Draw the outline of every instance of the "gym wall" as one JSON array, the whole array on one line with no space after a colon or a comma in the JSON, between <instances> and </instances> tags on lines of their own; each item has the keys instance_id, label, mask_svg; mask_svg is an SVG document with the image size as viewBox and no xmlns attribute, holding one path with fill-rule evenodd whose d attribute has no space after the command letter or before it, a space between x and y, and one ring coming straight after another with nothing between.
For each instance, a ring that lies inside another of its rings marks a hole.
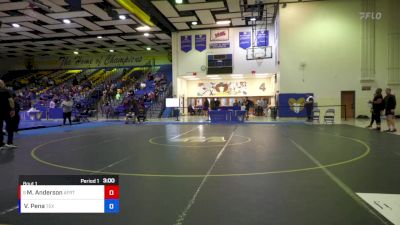
<instances>
[{"instance_id":1,"label":"gym wall","mask_svg":"<svg viewBox=\"0 0 400 225\"><path fill-rule=\"evenodd\" d=\"M367 101L371 99L376 87L386 88L391 87L395 93L400 93L400 16L400 2L396 0L331 0L300 4L289 4L284 8L280 8L279 18L280 24L280 37L279 41L280 59L280 93L304 93L308 92L315 93L317 102L321 105L335 104L341 104L341 91L349 91L354 90L356 94L355 104L356 110L355 115L370 115ZM380 12L383 16L379 19L362 19L360 12ZM362 91L363 87L371 87L370 91Z\"/></svg>"}]
</instances>

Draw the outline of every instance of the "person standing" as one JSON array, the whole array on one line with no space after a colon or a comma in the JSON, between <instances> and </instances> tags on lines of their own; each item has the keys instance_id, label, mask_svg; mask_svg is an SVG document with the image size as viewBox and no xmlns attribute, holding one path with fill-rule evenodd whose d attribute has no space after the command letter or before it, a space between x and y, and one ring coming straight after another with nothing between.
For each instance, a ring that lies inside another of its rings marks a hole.
<instances>
[{"instance_id":1,"label":"person standing","mask_svg":"<svg viewBox=\"0 0 400 225\"><path fill-rule=\"evenodd\" d=\"M216 98L215 101L214 105L215 103L215 109L218 110L221 104L220 100L218 99L220 98Z\"/></svg>"},{"instance_id":2,"label":"person standing","mask_svg":"<svg viewBox=\"0 0 400 225\"><path fill-rule=\"evenodd\" d=\"M372 104L371 113L371 121L368 127L366 128L371 128L375 120L376 124L376 130L380 131L381 129L381 111L385 108L382 94L382 89L380 88L378 88L375 93L372 101L369 101L370 104Z\"/></svg>"},{"instance_id":3,"label":"person standing","mask_svg":"<svg viewBox=\"0 0 400 225\"><path fill-rule=\"evenodd\" d=\"M3 132L0 132L0 138L1 140L0 145L0 149L9 148L13 148L17 147L17 146L13 144L13 127L11 119L15 116L14 101L11 94L9 90L7 90L4 81L0 80L0 131L4 130L3 129L3 125L4 121L6 123L7 137L7 144L4 144L3 140L4 136L3 137Z\"/></svg>"},{"instance_id":4,"label":"person standing","mask_svg":"<svg viewBox=\"0 0 400 225\"><path fill-rule=\"evenodd\" d=\"M214 97L213 99L212 97L209 104L210 109L212 110L216 110L215 101Z\"/></svg>"},{"instance_id":5,"label":"person standing","mask_svg":"<svg viewBox=\"0 0 400 225\"><path fill-rule=\"evenodd\" d=\"M243 104L244 104L246 112L246 120L250 119L249 118L249 114L250 108L255 104L249 99L247 98L249 97L245 97L245 100Z\"/></svg>"},{"instance_id":6,"label":"person standing","mask_svg":"<svg viewBox=\"0 0 400 225\"><path fill-rule=\"evenodd\" d=\"M19 129L20 119L20 115L19 115L21 108L20 100L19 96L17 96L14 92L12 95L14 102L15 116L11 118L13 127L13 131L16 133L18 133Z\"/></svg>"},{"instance_id":7,"label":"person standing","mask_svg":"<svg viewBox=\"0 0 400 225\"><path fill-rule=\"evenodd\" d=\"M389 88L385 89L386 95L384 99L385 105L385 113L387 121L388 129L386 132L397 132L397 130L395 124L395 116L396 100L394 95L392 94L391 93L391 89Z\"/></svg>"},{"instance_id":8,"label":"person standing","mask_svg":"<svg viewBox=\"0 0 400 225\"><path fill-rule=\"evenodd\" d=\"M69 124L70 125L72 125L71 118L73 105L73 101L71 100L69 96L67 96L65 100L62 101L61 106L63 110L63 125L66 125L66 121L68 118Z\"/></svg>"},{"instance_id":9,"label":"person standing","mask_svg":"<svg viewBox=\"0 0 400 225\"><path fill-rule=\"evenodd\" d=\"M314 97L310 95L311 96L308 96L306 100L305 105L307 116L307 122L312 122L313 120L313 113L312 113L314 105Z\"/></svg>"},{"instance_id":10,"label":"person standing","mask_svg":"<svg viewBox=\"0 0 400 225\"><path fill-rule=\"evenodd\" d=\"M202 107L204 115L208 118L209 103L208 99L207 98L203 98L203 107Z\"/></svg>"}]
</instances>

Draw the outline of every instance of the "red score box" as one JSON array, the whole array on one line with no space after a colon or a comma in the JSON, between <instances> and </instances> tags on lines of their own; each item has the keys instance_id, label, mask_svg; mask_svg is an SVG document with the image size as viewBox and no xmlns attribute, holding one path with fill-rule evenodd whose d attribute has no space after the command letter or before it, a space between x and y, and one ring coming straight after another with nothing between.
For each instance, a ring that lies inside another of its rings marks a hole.
<instances>
[{"instance_id":1,"label":"red score box","mask_svg":"<svg viewBox=\"0 0 400 225\"><path fill-rule=\"evenodd\" d=\"M105 191L104 193L105 199L119 199L119 186L117 185L105 185L104 191Z\"/></svg>"}]
</instances>

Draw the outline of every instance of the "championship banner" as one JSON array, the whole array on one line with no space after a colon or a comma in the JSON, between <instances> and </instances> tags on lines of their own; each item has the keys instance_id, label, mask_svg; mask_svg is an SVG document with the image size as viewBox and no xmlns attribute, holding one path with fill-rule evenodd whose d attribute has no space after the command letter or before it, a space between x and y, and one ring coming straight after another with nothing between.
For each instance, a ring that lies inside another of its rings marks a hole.
<instances>
[{"instance_id":1,"label":"championship banner","mask_svg":"<svg viewBox=\"0 0 400 225\"><path fill-rule=\"evenodd\" d=\"M239 47L243 49L246 49L250 47L251 45L251 32L247 31L248 32L239 32Z\"/></svg>"},{"instance_id":2,"label":"championship banner","mask_svg":"<svg viewBox=\"0 0 400 225\"><path fill-rule=\"evenodd\" d=\"M181 36L181 50L186 53L190 51L191 51L192 47L192 36L190 35L183 35L185 36Z\"/></svg>"},{"instance_id":3,"label":"championship banner","mask_svg":"<svg viewBox=\"0 0 400 225\"><path fill-rule=\"evenodd\" d=\"M307 97L315 95L311 93L282 93L280 94L279 95L279 107L278 111L279 117L306 117L306 111L304 107Z\"/></svg>"},{"instance_id":4,"label":"championship banner","mask_svg":"<svg viewBox=\"0 0 400 225\"><path fill-rule=\"evenodd\" d=\"M204 34L202 35L195 35L195 49L200 52L204 51L206 48L206 41L207 43L206 38L208 37Z\"/></svg>"},{"instance_id":5,"label":"championship banner","mask_svg":"<svg viewBox=\"0 0 400 225\"><path fill-rule=\"evenodd\" d=\"M210 41L229 41L229 29L227 28L223 28L225 29L212 29L210 33L211 35L210 39L212 40Z\"/></svg>"},{"instance_id":6,"label":"championship banner","mask_svg":"<svg viewBox=\"0 0 400 225\"><path fill-rule=\"evenodd\" d=\"M267 30L261 30L257 31L256 40L257 38L257 46L261 47L264 46L269 46L269 31Z\"/></svg>"}]
</instances>

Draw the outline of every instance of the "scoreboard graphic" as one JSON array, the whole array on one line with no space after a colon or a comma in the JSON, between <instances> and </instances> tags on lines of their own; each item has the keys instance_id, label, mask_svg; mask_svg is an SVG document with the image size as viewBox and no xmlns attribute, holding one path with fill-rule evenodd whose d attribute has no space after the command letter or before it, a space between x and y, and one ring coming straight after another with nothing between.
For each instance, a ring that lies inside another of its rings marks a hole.
<instances>
[{"instance_id":1,"label":"scoreboard graphic","mask_svg":"<svg viewBox=\"0 0 400 225\"><path fill-rule=\"evenodd\" d=\"M86 176L76 175L37 175L31 176L23 175L19 177L18 199L19 213L119 213L119 176L97 175L90 175Z\"/></svg>"}]
</instances>

